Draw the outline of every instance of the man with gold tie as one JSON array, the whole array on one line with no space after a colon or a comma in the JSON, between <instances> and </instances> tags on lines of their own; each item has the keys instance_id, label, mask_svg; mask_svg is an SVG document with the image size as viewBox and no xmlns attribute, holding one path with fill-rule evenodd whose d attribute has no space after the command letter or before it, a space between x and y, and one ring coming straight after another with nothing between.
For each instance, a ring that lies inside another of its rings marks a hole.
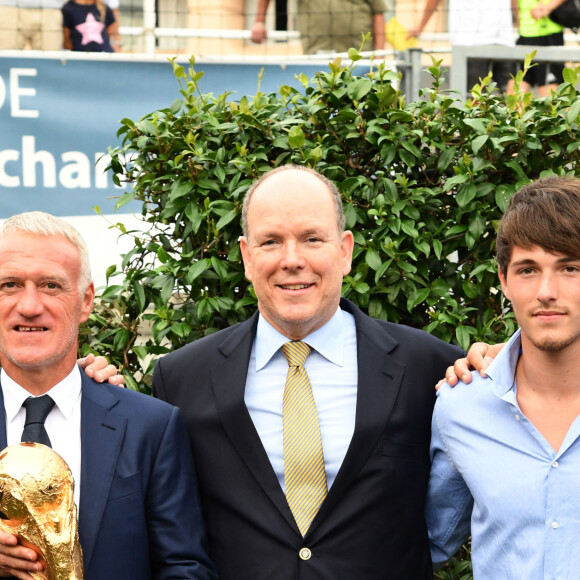
<instances>
[{"instance_id":1,"label":"man with gold tie","mask_svg":"<svg viewBox=\"0 0 580 580\"><path fill-rule=\"evenodd\" d=\"M210 554L223 580L317 580L432 579L424 511L429 469L429 440L436 381L463 351L416 329L372 319L341 295L343 277L350 273L354 234L346 229L340 194L334 184L312 169L289 165L268 172L248 190L243 205L241 249L247 278L253 283L260 311L247 321L194 342L158 360L153 385L155 395L180 407L187 425L196 463L203 511L208 530Z\"/></svg>"}]
</instances>

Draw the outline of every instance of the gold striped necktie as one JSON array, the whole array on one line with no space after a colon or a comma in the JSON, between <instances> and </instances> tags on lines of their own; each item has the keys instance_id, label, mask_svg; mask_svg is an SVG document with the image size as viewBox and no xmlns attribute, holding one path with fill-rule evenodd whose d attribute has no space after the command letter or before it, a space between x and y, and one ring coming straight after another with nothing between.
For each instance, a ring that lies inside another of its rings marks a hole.
<instances>
[{"instance_id":1,"label":"gold striped necktie","mask_svg":"<svg viewBox=\"0 0 580 580\"><path fill-rule=\"evenodd\" d=\"M281 350L287 359L289 366L283 400L283 436L285 487L287 500L301 533L305 535L321 504L327 494L327 485L319 421L309 379L304 364L311 351L308 345L300 341L292 341L282 345Z\"/></svg>"}]
</instances>

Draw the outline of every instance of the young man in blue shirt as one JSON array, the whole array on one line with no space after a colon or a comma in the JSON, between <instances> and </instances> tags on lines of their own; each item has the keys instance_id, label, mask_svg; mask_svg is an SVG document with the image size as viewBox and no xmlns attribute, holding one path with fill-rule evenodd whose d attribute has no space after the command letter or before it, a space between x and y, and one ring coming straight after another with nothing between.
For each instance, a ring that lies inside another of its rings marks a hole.
<instances>
[{"instance_id":1,"label":"young man in blue shirt","mask_svg":"<svg viewBox=\"0 0 580 580\"><path fill-rule=\"evenodd\" d=\"M549 178L527 185L514 195L497 231L497 257L502 288L511 305L520 328L489 367L486 379L473 372L473 385L442 386L433 415L431 452L432 465L427 506L427 519L434 565L440 565L453 555L471 533L474 579L540 579L570 580L580 578L580 552L575 549L580 533L580 408L580 229L580 180Z\"/></svg>"}]
</instances>

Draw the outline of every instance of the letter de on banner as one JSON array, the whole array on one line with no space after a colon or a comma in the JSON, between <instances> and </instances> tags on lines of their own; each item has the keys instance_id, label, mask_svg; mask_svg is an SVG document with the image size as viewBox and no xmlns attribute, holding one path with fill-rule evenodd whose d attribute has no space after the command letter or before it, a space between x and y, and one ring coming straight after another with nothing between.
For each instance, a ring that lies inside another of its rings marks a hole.
<instances>
[{"instance_id":1,"label":"letter de on banner","mask_svg":"<svg viewBox=\"0 0 580 580\"><path fill-rule=\"evenodd\" d=\"M36 109L21 109L20 97L36 97L36 88L21 88L19 84L20 78L22 76L31 76L36 77L37 73L37 69L17 68L10 68L10 89L11 117L39 118L39 111Z\"/></svg>"}]
</instances>

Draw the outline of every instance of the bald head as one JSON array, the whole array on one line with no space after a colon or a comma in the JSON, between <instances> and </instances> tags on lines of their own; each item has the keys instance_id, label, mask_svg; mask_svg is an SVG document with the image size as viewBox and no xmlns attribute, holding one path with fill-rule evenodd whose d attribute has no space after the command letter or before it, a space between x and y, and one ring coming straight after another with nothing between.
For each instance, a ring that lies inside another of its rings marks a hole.
<instances>
[{"instance_id":1,"label":"bald head","mask_svg":"<svg viewBox=\"0 0 580 580\"><path fill-rule=\"evenodd\" d=\"M338 234L341 235L345 228L345 220L341 197L340 193L334 183L316 171L310 168L291 164L287 164L269 171L262 175L250 188L244 197L242 213L242 228L244 236L249 237L249 227L248 216L250 203L255 192L258 189L268 180L275 178L283 180L290 178L292 173L301 172L311 176L325 185L332 198L334 207ZM305 183L309 180L301 180Z\"/></svg>"}]
</instances>

